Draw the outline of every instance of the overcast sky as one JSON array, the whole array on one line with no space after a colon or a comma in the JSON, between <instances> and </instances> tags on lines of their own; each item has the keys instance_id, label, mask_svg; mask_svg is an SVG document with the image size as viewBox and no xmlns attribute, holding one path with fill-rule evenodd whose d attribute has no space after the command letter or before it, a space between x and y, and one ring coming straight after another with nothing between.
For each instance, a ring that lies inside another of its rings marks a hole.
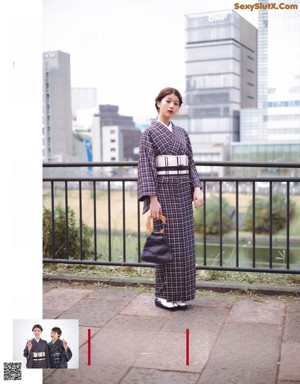
<instances>
[{"instance_id":1,"label":"overcast sky","mask_svg":"<svg viewBox=\"0 0 300 384\"><path fill-rule=\"evenodd\" d=\"M69 53L71 57L71 87L97 87L98 104L113 104L118 105L122 114L134 116L136 123L155 116L154 100L159 91L166 86L176 87L184 96L185 86L185 14L228 9L233 9L236 1L220 0L211 0L206 2L198 0L64 0L43 0L43 51L59 50ZM238 10L240 14L257 27L258 10Z\"/></svg>"}]
</instances>

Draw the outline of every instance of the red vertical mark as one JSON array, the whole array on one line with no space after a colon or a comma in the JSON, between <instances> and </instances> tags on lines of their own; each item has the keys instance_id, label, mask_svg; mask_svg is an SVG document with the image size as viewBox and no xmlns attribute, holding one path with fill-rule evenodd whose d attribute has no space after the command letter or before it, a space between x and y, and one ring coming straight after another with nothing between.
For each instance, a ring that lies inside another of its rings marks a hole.
<instances>
[{"instance_id":1,"label":"red vertical mark","mask_svg":"<svg viewBox=\"0 0 300 384\"><path fill-rule=\"evenodd\" d=\"M189 366L189 329L186 329L186 365Z\"/></svg>"},{"instance_id":2,"label":"red vertical mark","mask_svg":"<svg viewBox=\"0 0 300 384\"><path fill-rule=\"evenodd\" d=\"M91 365L91 329L88 329L88 365Z\"/></svg>"}]
</instances>

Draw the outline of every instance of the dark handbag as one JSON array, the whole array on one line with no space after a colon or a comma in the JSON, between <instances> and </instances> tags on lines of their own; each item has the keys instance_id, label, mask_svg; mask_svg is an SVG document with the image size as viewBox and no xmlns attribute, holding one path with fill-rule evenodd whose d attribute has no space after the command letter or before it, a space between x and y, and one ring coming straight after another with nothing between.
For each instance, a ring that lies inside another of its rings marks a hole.
<instances>
[{"instance_id":1,"label":"dark handbag","mask_svg":"<svg viewBox=\"0 0 300 384\"><path fill-rule=\"evenodd\" d=\"M141 257L141 261L149 262L157 264L163 264L168 262L172 260L172 256L167 238L164 234L163 228L160 232L153 232L153 229L151 225L151 217L149 216L147 220L147 224L146 226L147 230L151 233L146 240ZM166 216L160 215L160 219L164 225L166 221Z\"/></svg>"}]
</instances>

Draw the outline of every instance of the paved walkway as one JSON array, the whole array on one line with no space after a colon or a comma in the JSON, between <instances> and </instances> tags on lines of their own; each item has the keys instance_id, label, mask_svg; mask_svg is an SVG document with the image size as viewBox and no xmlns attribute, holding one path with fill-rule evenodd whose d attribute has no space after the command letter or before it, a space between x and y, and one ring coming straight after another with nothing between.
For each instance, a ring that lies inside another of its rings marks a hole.
<instances>
[{"instance_id":1,"label":"paved walkway","mask_svg":"<svg viewBox=\"0 0 300 384\"><path fill-rule=\"evenodd\" d=\"M229 384L300 384L300 298L291 295L283 296L213 292L198 290L191 308L186 311L171 312L154 307L153 288L121 287L56 283L44 281L44 319L79 319L80 328L79 369L57 370L44 370L44 384L94 384ZM91 364L88 366L88 329L91 329ZM186 332L189 328L188 354Z\"/></svg>"}]
</instances>

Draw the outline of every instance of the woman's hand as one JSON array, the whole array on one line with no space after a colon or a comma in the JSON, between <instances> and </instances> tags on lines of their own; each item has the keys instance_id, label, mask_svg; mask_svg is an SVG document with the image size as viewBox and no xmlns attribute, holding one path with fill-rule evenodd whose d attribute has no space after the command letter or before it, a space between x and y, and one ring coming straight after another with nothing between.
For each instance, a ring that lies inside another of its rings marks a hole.
<instances>
[{"instance_id":1,"label":"woman's hand","mask_svg":"<svg viewBox=\"0 0 300 384\"><path fill-rule=\"evenodd\" d=\"M160 204L157 198L157 196L153 195L154 196L150 196L150 211L151 217L152 219L156 219L158 220L160 215L162 214L162 209Z\"/></svg>"},{"instance_id":2,"label":"woman's hand","mask_svg":"<svg viewBox=\"0 0 300 384\"><path fill-rule=\"evenodd\" d=\"M199 208L203 206L204 204L203 196L202 192L200 188L195 188L194 191L193 198L194 202L194 206L195 208Z\"/></svg>"},{"instance_id":3,"label":"woman's hand","mask_svg":"<svg viewBox=\"0 0 300 384\"><path fill-rule=\"evenodd\" d=\"M32 348L32 342L33 341L29 340L27 342L28 351L30 352Z\"/></svg>"},{"instance_id":4,"label":"woman's hand","mask_svg":"<svg viewBox=\"0 0 300 384\"><path fill-rule=\"evenodd\" d=\"M67 350L68 346L67 341L64 339L62 340L64 349Z\"/></svg>"}]
</instances>

